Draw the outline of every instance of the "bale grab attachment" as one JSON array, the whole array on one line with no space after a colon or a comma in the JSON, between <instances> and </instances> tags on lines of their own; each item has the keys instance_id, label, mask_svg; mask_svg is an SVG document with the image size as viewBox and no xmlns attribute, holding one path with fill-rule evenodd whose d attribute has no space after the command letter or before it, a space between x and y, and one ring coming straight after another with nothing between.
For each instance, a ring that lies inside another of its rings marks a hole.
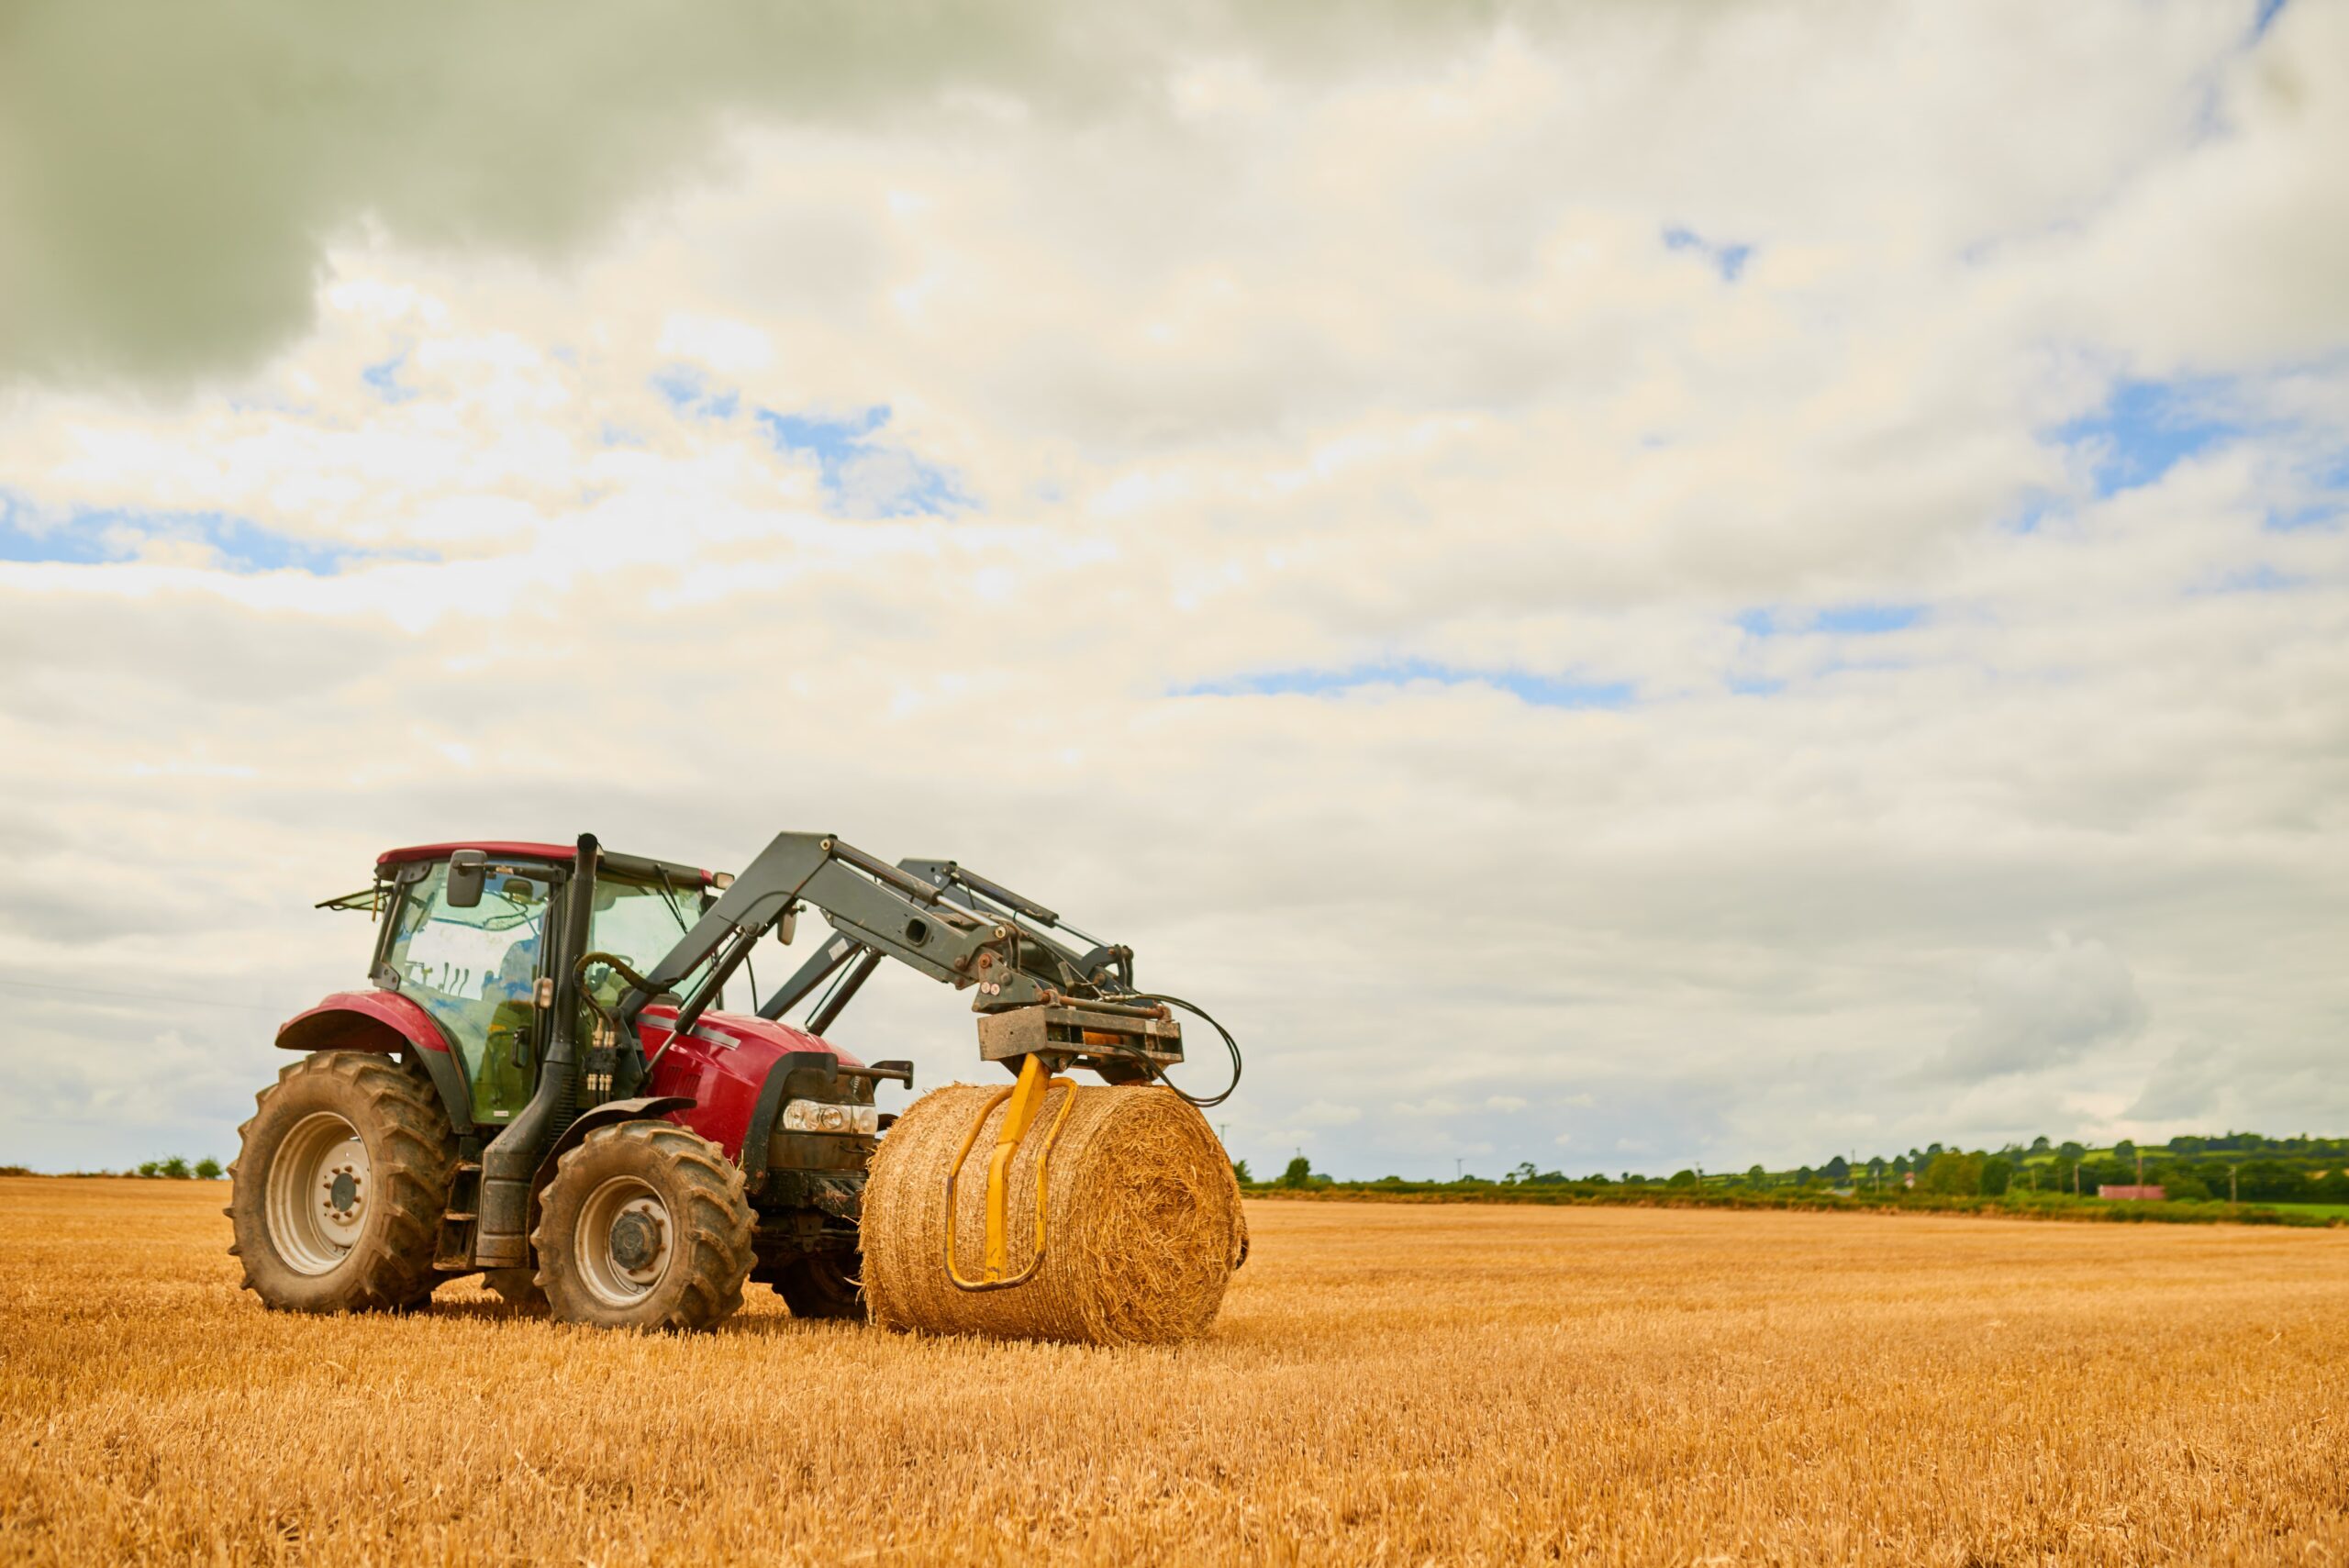
<instances>
[{"instance_id":1,"label":"bale grab attachment","mask_svg":"<svg viewBox=\"0 0 2349 1568\"><path fill-rule=\"evenodd\" d=\"M1055 1074L1083 1066L1111 1084L1166 1083L1164 1068L1183 1062L1182 1031L1172 1008L1191 1005L1135 989L1131 949L1101 942L1068 924L1056 912L945 860L908 860L893 866L828 834L784 833L741 872L648 975L629 975L632 988L618 1010L626 1033L652 999L685 985L671 1038L685 1037L764 935L778 929L787 943L802 906L819 911L836 932L757 1011L776 1020L829 984L807 1020L811 1032L824 1032L885 956L974 995L981 1057L1016 1071L1016 1083L985 1101L946 1173L945 1272L957 1289L970 1293L1009 1289L1033 1278L1045 1258L1049 1161L1075 1098L1074 1080ZM960 1169L991 1115L1007 1104L987 1174L985 1243L981 1278L965 1279L954 1264L952 1217ZM1069 1090L1038 1154L1035 1256L1017 1273L1010 1273L1008 1225L1010 1166L1054 1087ZM1215 1025L1231 1052L1235 1087L1241 1061L1228 1031ZM1220 1103L1231 1087L1209 1100L1184 1099L1197 1106Z\"/></svg>"},{"instance_id":2,"label":"bale grab attachment","mask_svg":"<svg viewBox=\"0 0 2349 1568\"><path fill-rule=\"evenodd\" d=\"M1041 1055L1030 1055L1025 1060L1014 1086L999 1091L984 1103L957 1150L944 1178L943 1266L950 1281L961 1291L980 1292L1007 1289L1027 1283L1041 1269L1046 1257L1049 1160L1076 1099L1074 1080L1049 1075ZM954 1218L960 1170L990 1115L1008 1099L1009 1103L990 1160L987 1178L985 1233L982 1279L964 1279L954 1263ZM1036 1212L1033 1255L1025 1268L1008 1277L1008 1177L1011 1162L1052 1087L1067 1090L1035 1162Z\"/></svg>"}]
</instances>

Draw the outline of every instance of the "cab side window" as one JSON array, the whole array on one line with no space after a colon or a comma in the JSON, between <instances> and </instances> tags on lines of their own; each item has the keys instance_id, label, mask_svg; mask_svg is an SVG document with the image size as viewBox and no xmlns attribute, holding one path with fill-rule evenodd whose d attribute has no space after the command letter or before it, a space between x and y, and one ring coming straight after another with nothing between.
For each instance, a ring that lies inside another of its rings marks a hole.
<instances>
[{"instance_id":1,"label":"cab side window","mask_svg":"<svg viewBox=\"0 0 2349 1568\"><path fill-rule=\"evenodd\" d=\"M493 1124L508 1118L529 1098L535 1053L529 1035L533 1018L532 992L540 972L550 884L529 876L492 873L475 907L455 908L446 902L447 864L443 862L406 890L385 956L403 993L422 1005L448 1032L463 1063L477 1121Z\"/></svg>"}]
</instances>

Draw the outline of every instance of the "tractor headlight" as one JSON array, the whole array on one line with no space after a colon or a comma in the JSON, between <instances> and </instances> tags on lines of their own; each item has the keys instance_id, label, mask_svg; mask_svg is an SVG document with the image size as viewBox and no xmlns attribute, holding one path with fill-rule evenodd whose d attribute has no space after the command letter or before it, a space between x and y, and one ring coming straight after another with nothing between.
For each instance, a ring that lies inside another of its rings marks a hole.
<instances>
[{"instance_id":1,"label":"tractor headlight","mask_svg":"<svg viewBox=\"0 0 2349 1568\"><path fill-rule=\"evenodd\" d=\"M796 1098L785 1105L782 1120L782 1130L793 1132L874 1135L878 1129L877 1106L833 1104Z\"/></svg>"}]
</instances>

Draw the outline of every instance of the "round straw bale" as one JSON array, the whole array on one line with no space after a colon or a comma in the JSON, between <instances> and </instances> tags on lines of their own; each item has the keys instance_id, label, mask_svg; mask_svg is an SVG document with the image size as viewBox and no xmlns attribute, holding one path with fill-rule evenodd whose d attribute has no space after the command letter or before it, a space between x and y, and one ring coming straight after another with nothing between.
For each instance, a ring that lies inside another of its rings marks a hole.
<instances>
[{"instance_id":1,"label":"round straw bale","mask_svg":"<svg viewBox=\"0 0 2349 1568\"><path fill-rule=\"evenodd\" d=\"M1110 1344L1174 1342L1206 1332L1247 1246L1238 1191L1225 1151L1197 1110L1163 1087L1089 1085L1052 1090L1010 1165L1008 1192L1008 1272L1017 1274L1035 1255L1037 1162L1068 1094L1076 1097L1048 1161L1046 1258L1034 1278L1008 1289L972 1294L955 1287L943 1269L945 1178L956 1148L996 1088L953 1084L918 1098L884 1137L873 1161L863 1206L863 1281L873 1319L885 1326L927 1331ZM1007 1106L990 1112L959 1172L954 1228L955 1269L969 1281L983 1277L987 1168Z\"/></svg>"}]
</instances>

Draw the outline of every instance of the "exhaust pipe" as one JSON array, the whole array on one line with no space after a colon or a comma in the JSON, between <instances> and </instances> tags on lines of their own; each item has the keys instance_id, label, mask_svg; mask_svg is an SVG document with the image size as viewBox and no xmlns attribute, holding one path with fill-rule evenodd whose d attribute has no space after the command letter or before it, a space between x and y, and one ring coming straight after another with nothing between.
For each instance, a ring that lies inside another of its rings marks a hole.
<instances>
[{"instance_id":1,"label":"exhaust pipe","mask_svg":"<svg viewBox=\"0 0 2349 1568\"><path fill-rule=\"evenodd\" d=\"M594 834L582 834L578 840L573 872L567 889L561 937L552 955L555 983L539 1083L529 1103L484 1149L473 1264L483 1269L523 1267L529 1262L528 1219L532 1181L544 1151L573 1119L576 1100L577 1046L575 1029L578 1003L574 960L588 949L599 848Z\"/></svg>"}]
</instances>

